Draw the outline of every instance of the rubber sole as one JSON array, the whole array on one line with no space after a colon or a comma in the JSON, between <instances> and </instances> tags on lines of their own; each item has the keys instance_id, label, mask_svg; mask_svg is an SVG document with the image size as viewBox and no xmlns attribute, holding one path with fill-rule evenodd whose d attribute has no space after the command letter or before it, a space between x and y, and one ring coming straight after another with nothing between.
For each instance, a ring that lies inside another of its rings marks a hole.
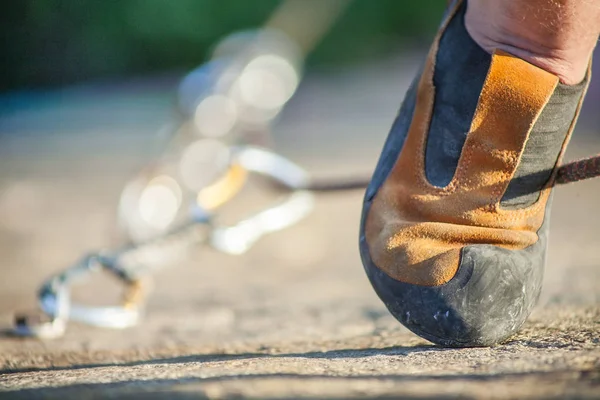
<instances>
[{"instance_id":1,"label":"rubber sole","mask_svg":"<svg viewBox=\"0 0 600 400\"><path fill-rule=\"evenodd\" d=\"M455 276L448 283L434 287L428 287L409 284L392 279L377 267L372 261L364 234L364 223L372 201L366 200L361 221L360 250L362 261L368 277L377 294L394 317L414 333L438 345L449 347L470 347L491 346L505 341L515 334L525 321L538 300L541 291L548 234L548 213L538 234L539 238L537 243L523 250L510 250L488 245L475 245L465 247L462 252L460 266Z\"/></svg>"}]
</instances>

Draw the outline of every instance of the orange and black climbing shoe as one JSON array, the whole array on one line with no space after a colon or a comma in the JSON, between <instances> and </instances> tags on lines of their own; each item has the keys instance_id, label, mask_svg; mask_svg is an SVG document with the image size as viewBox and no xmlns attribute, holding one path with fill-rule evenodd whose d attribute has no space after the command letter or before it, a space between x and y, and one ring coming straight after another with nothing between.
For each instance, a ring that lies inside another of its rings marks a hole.
<instances>
[{"instance_id":1,"label":"orange and black climbing shoe","mask_svg":"<svg viewBox=\"0 0 600 400\"><path fill-rule=\"evenodd\" d=\"M488 346L504 341L517 331L528 316L540 294L548 235L548 221L552 187L560 176L558 167L575 124L590 76L576 86L562 85L556 76L505 52L495 51L491 56L472 40L464 26L466 1L455 1L449 8L426 61L408 92L387 140L365 196L360 235L360 248L364 267L375 290L392 314L409 329L424 338L444 346Z\"/></svg>"}]
</instances>

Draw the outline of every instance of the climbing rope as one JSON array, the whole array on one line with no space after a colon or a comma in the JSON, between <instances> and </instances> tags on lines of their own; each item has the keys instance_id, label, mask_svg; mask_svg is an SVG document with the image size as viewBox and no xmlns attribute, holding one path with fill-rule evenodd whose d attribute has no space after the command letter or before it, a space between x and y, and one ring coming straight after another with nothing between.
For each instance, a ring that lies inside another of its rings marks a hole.
<instances>
[{"instance_id":1,"label":"climbing rope","mask_svg":"<svg viewBox=\"0 0 600 400\"><path fill-rule=\"evenodd\" d=\"M600 154L595 156L594 156L569 163L561 166L557 171L556 184L560 185L575 182L600 176Z\"/></svg>"}]
</instances>

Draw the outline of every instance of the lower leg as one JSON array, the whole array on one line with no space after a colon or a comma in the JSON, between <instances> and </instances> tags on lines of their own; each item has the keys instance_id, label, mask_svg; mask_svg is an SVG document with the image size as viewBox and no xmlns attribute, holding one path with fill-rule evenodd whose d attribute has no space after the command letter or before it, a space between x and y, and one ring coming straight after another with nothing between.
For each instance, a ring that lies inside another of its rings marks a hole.
<instances>
[{"instance_id":1,"label":"lower leg","mask_svg":"<svg viewBox=\"0 0 600 400\"><path fill-rule=\"evenodd\" d=\"M596 0L469 0L465 21L466 28L477 44L490 53L495 49L504 50L558 76L562 83L570 85L579 83L585 76L591 55L600 35L600 2Z\"/></svg>"}]
</instances>

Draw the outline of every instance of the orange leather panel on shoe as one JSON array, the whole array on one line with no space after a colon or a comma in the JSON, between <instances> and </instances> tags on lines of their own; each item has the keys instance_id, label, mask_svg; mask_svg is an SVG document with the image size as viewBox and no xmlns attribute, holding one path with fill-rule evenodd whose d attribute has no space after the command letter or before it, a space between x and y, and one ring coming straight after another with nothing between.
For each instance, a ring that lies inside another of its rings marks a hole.
<instances>
[{"instance_id":1,"label":"orange leather panel on shoe","mask_svg":"<svg viewBox=\"0 0 600 400\"><path fill-rule=\"evenodd\" d=\"M365 235L371 257L375 265L392 278L405 283L427 286L441 285L453 278L459 266L461 248L473 244L490 244L509 249L522 249L536 243L537 232L544 220L544 212L550 189L544 189L536 203L524 209L501 209L500 201L517 167L530 131L558 84L557 77L507 53L499 52L493 54L490 68L459 161L455 175L449 185L443 188L435 187L428 182L424 170L425 147L433 108L435 92L433 77L439 35L431 50L419 84L414 115L404 146L391 172L376 194L365 223Z\"/></svg>"}]
</instances>

